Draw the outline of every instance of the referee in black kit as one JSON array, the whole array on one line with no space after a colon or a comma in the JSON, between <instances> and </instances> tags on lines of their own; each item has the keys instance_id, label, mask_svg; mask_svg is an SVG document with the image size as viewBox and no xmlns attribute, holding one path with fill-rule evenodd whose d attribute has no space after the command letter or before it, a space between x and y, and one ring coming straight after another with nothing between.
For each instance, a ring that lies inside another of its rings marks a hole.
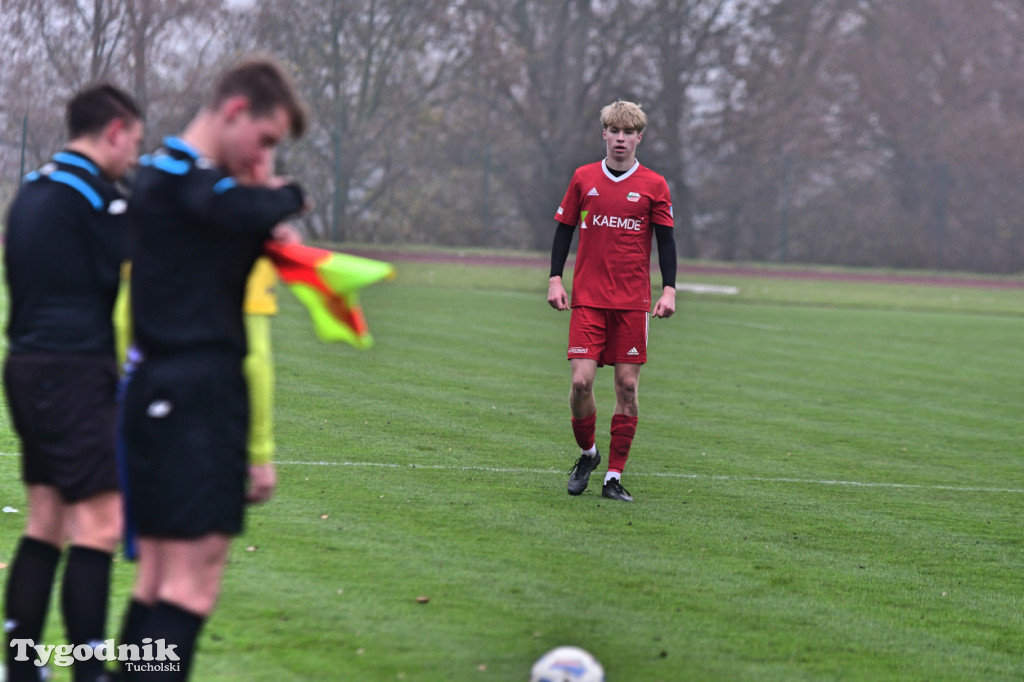
<instances>
[{"instance_id":1,"label":"referee in black kit","mask_svg":"<svg viewBox=\"0 0 1024 682\"><path fill-rule=\"evenodd\" d=\"M142 113L130 96L112 85L100 84L81 90L66 105L67 146L40 169L29 174L8 211L4 259L10 306L8 330L9 351L2 376L14 427L21 442L23 480L27 488L28 517L9 572L4 601L4 627L8 642L6 661L9 681L39 680L41 670L32 659L16 661L17 648L9 646L10 640L28 639L40 645L56 570L65 544L69 544L61 593L61 609L70 643L95 647L104 640L112 555L121 536L122 516L114 448L117 373L112 315L124 255L123 236L126 198L116 184L136 161L143 132ZM73 664L75 682L104 679L103 662L94 658Z\"/></svg>"},{"instance_id":2,"label":"referee in black kit","mask_svg":"<svg viewBox=\"0 0 1024 682\"><path fill-rule=\"evenodd\" d=\"M257 478L256 467L247 474L248 394L241 367L247 349L242 314L245 286L250 270L267 239L297 240L297 233L277 223L306 208L300 187L277 177L263 187L241 185L234 178L251 174L287 136L298 138L306 127L306 112L289 79L275 60L249 57L224 72L217 80L207 101L180 136L165 139L162 149L142 159L129 208L129 252L132 261L131 290L135 340L141 359L128 384L123 410L131 512L139 533L139 562L122 638L130 645L146 640L176 647L177 663L152 666L124 662L126 679L187 680L200 630L215 607L231 538L242 532L245 502L260 502L270 497L274 484Z\"/></svg>"}]
</instances>

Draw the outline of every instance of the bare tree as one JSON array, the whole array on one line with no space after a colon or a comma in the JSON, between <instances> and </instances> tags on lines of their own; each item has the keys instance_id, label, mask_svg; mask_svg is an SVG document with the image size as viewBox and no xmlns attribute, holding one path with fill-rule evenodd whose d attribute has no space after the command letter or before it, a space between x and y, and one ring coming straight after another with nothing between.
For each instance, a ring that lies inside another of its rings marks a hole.
<instances>
[{"instance_id":1,"label":"bare tree","mask_svg":"<svg viewBox=\"0 0 1024 682\"><path fill-rule=\"evenodd\" d=\"M701 158L701 192L704 227L702 251L706 255L725 259L788 260L792 255L795 220L803 203L841 182L839 176L856 168L850 149L842 161L831 164L830 159L843 135L834 122L834 108L843 106L845 84L833 77L830 69L843 22L850 19L857 0L792 0L752 5L742 29L731 32L716 55L715 79L708 85L709 101L706 114L694 123L693 132L706 141Z\"/></svg>"},{"instance_id":2,"label":"bare tree","mask_svg":"<svg viewBox=\"0 0 1024 682\"><path fill-rule=\"evenodd\" d=\"M554 210L574 167L602 156L598 109L618 97L641 102L652 121L640 151L641 161L666 176L673 191L678 240L684 256L1011 270L1024 270L1024 196L1016 186L1024 161L1024 12L1017 0L931 2L927 0L487 0L267 0L247 5L218 0L0 0L0 48L6 57L0 75L0 198L10 197L17 184L23 122L28 166L36 165L62 141L62 104L76 87L103 78L126 85L147 108L149 140L180 129L199 105L214 71L240 53L265 49L284 59L310 103L315 124L306 139L282 151L283 170L306 181L319 207L308 225L316 236L333 240L391 241L549 248Z\"/></svg>"},{"instance_id":3,"label":"bare tree","mask_svg":"<svg viewBox=\"0 0 1024 682\"><path fill-rule=\"evenodd\" d=\"M598 157L602 151L598 113L601 106L617 98L641 99L637 83L623 77L623 67L651 25L654 9L648 3L627 1L599 3L583 0L552 3L535 0L481 0L477 4L486 17L485 30L491 31L491 67L485 95L512 144L505 144L500 157L505 189L514 193L531 237L528 244L538 249L550 246L552 217L574 167Z\"/></svg>"},{"instance_id":4,"label":"bare tree","mask_svg":"<svg viewBox=\"0 0 1024 682\"><path fill-rule=\"evenodd\" d=\"M312 170L329 181L321 186L331 199L320 215L323 236L337 240L359 236L353 227L359 220L369 218L409 173L411 133L424 125L430 105L468 57L458 31L451 29L459 17L459 3L430 0L414 3L385 0L298 0L262 3L257 21L257 33L261 43L284 55L296 66L297 78L310 100L317 126L302 147Z\"/></svg>"},{"instance_id":5,"label":"bare tree","mask_svg":"<svg viewBox=\"0 0 1024 682\"><path fill-rule=\"evenodd\" d=\"M0 47L5 53L4 67L0 72L0 153L5 169L18 170L20 163L12 163L12 154L20 145L25 121L27 165L35 166L63 142L63 105L72 92L90 82L107 79L133 92L148 111L148 136L152 139L177 130L198 105L212 69L226 56L222 31L231 15L220 0L4 0L0 7ZM3 194L10 197L19 179L15 173L4 176Z\"/></svg>"},{"instance_id":6,"label":"bare tree","mask_svg":"<svg viewBox=\"0 0 1024 682\"><path fill-rule=\"evenodd\" d=\"M695 115L691 110L696 89L706 87L716 63L716 57L722 48L722 39L751 25L750 10L745 4L724 0L680 2L676 0L657 0L653 36L654 57L657 70L652 88L657 88L655 117L658 124L653 134L656 141L657 168L666 178L673 194L676 233L681 255L694 258L698 253L694 224L695 196L688 175L688 160L698 152L699 146L692 141Z\"/></svg>"},{"instance_id":7,"label":"bare tree","mask_svg":"<svg viewBox=\"0 0 1024 682\"><path fill-rule=\"evenodd\" d=\"M66 89L73 90L89 82L104 78L117 70L116 58L125 40L124 0L6 0L2 11L13 19L9 29L19 40L34 42L42 47L48 61L52 66L56 81Z\"/></svg>"},{"instance_id":8,"label":"bare tree","mask_svg":"<svg viewBox=\"0 0 1024 682\"><path fill-rule=\"evenodd\" d=\"M180 62L182 55L195 55L201 63L207 55L210 43L221 37L221 25L225 17L221 0L121 0L129 45L127 50L131 66L130 81L133 94L144 108L148 108L150 101L150 82L153 78L152 55L157 54L163 61L176 58ZM184 51L177 49L184 46Z\"/></svg>"}]
</instances>

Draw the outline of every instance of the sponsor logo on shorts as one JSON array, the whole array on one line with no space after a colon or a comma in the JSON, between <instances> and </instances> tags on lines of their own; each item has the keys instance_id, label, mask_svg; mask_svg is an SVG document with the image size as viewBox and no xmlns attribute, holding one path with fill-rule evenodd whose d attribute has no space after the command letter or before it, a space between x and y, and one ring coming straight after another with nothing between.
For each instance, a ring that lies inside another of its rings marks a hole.
<instances>
[{"instance_id":1,"label":"sponsor logo on shorts","mask_svg":"<svg viewBox=\"0 0 1024 682\"><path fill-rule=\"evenodd\" d=\"M632 347L627 353L627 356L639 356L639 353L636 347Z\"/></svg>"},{"instance_id":2,"label":"sponsor logo on shorts","mask_svg":"<svg viewBox=\"0 0 1024 682\"><path fill-rule=\"evenodd\" d=\"M580 347L576 346L577 347L570 347L567 351L571 354L585 354L588 352L588 348L584 347Z\"/></svg>"}]
</instances>

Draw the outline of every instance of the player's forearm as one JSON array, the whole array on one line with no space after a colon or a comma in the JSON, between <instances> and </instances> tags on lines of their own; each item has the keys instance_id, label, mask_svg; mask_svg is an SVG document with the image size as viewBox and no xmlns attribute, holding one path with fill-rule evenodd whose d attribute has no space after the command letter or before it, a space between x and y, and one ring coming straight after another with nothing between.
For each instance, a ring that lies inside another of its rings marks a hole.
<instances>
[{"instance_id":1,"label":"player's forearm","mask_svg":"<svg viewBox=\"0 0 1024 682\"><path fill-rule=\"evenodd\" d=\"M305 203L302 189L293 183L274 189L264 187L236 185L232 178L225 178L213 185L208 184L210 177L196 177L183 194L185 202L191 213L224 229L240 232L263 232L269 237L272 229L281 222L301 212Z\"/></svg>"},{"instance_id":2,"label":"player's forearm","mask_svg":"<svg viewBox=\"0 0 1024 682\"><path fill-rule=\"evenodd\" d=\"M564 223L558 223L552 245L550 277L562 277L564 271L564 267L570 250L575 227Z\"/></svg>"},{"instance_id":3,"label":"player's forearm","mask_svg":"<svg viewBox=\"0 0 1024 682\"><path fill-rule=\"evenodd\" d=\"M670 288L675 291L677 268L677 254L673 228L662 225L655 225L655 234L658 246L659 258L659 265L662 277L662 283L665 290Z\"/></svg>"}]
</instances>

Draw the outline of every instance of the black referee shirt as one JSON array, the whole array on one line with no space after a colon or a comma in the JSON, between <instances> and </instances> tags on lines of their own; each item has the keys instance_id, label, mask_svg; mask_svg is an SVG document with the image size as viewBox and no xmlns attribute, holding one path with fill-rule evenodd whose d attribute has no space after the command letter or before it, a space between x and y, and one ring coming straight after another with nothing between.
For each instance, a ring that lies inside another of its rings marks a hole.
<instances>
[{"instance_id":1,"label":"black referee shirt","mask_svg":"<svg viewBox=\"0 0 1024 682\"><path fill-rule=\"evenodd\" d=\"M128 251L132 262L131 293L136 342L145 356L198 351L225 351L244 357L246 346L242 312L246 279L275 225L301 210L304 200L299 186L289 185L279 189L241 186L179 138L167 138L162 148L142 158L129 203Z\"/></svg>"},{"instance_id":2,"label":"black referee shirt","mask_svg":"<svg viewBox=\"0 0 1024 682\"><path fill-rule=\"evenodd\" d=\"M10 353L114 354L112 311L117 294L123 256L125 198L117 188L102 176L98 167L84 155L66 150L57 153L42 168L27 175L8 212L4 255L5 273L10 295L10 312L7 330Z\"/></svg>"}]
</instances>

